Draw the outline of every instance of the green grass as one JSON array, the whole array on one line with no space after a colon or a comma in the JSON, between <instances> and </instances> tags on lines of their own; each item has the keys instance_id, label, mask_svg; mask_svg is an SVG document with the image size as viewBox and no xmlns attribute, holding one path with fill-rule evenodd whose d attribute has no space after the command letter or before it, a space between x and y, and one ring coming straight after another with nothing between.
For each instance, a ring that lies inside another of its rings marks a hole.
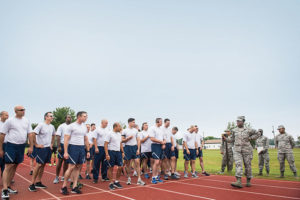
<instances>
[{"instance_id":1,"label":"green grass","mask_svg":"<svg viewBox=\"0 0 300 200\"><path fill-rule=\"evenodd\" d=\"M300 181L300 180L293 177L293 173L291 171L287 162L286 160L285 165L285 177L284 179L275 177L280 175L279 164L278 160L277 159L277 150L273 149L269 149L270 163L270 174L267 178L264 168L264 176L257 176L258 172L259 172L258 165L258 157L257 152L255 149L253 153L252 170L253 176L256 178L261 178L272 179ZM206 171L212 174L215 174L221 170L221 166L222 156L220 153L220 150L203 150L203 152L204 166ZM295 162L297 170L299 176L300 162L300 148L292 150L294 151ZM177 164L177 170L180 171L184 171L184 163L183 154L181 150L179 153L179 158ZM196 164L196 169L197 171L201 171L199 160L200 159L197 159ZM230 175L234 176L235 172L235 166L231 174L226 172L225 171L224 175Z\"/></svg>"}]
</instances>

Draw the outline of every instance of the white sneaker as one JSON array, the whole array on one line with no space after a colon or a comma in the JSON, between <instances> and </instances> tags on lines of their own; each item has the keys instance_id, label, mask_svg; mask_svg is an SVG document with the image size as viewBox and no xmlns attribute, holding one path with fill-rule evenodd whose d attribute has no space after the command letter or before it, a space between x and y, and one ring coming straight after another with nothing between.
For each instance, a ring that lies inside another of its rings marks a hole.
<instances>
[{"instance_id":1,"label":"white sneaker","mask_svg":"<svg viewBox=\"0 0 300 200\"><path fill-rule=\"evenodd\" d=\"M171 172L170 171L166 173L168 176L171 176Z\"/></svg>"},{"instance_id":2,"label":"white sneaker","mask_svg":"<svg viewBox=\"0 0 300 200\"><path fill-rule=\"evenodd\" d=\"M184 178L188 178L188 173L184 173Z\"/></svg>"},{"instance_id":3,"label":"white sneaker","mask_svg":"<svg viewBox=\"0 0 300 200\"><path fill-rule=\"evenodd\" d=\"M177 172L173 173L178 176L179 176L181 175Z\"/></svg>"},{"instance_id":4,"label":"white sneaker","mask_svg":"<svg viewBox=\"0 0 300 200\"><path fill-rule=\"evenodd\" d=\"M13 188L8 187L8 190L9 194L17 194L19 192L16 190L11 189Z\"/></svg>"},{"instance_id":5,"label":"white sneaker","mask_svg":"<svg viewBox=\"0 0 300 200\"><path fill-rule=\"evenodd\" d=\"M128 179L126 183L127 185L131 185L131 178L129 176Z\"/></svg>"},{"instance_id":6,"label":"white sneaker","mask_svg":"<svg viewBox=\"0 0 300 200\"><path fill-rule=\"evenodd\" d=\"M192 173L192 177L194 178L198 178L197 174L196 173Z\"/></svg>"},{"instance_id":7,"label":"white sneaker","mask_svg":"<svg viewBox=\"0 0 300 200\"><path fill-rule=\"evenodd\" d=\"M133 176L137 177L137 172L135 170L133 173Z\"/></svg>"},{"instance_id":8,"label":"white sneaker","mask_svg":"<svg viewBox=\"0 0 300 200\"><path fill-rule=\"evenodd\" d=\"M56 176L53 182L55 184L59 183L59 177Z\"/></svg>"},{"instance_id":9,"label":"white sneaker","mask_svg":"<svg viewBox=\"0 0 300 200\"><path fill-rule=\"evenodd\" d=\"M144 183L140 178L137 182L137 186L138 185L144 186L145 185L145 181Z\"/></svg>"},{"instance_id":10,"label":"white sneaker","mask_svg":"<svg viewBox=\"0 0 300 200\"><path fill-rule=\"evenodd\" d=\"M7 190L2 190L2 193L1 198L4 199L9 199L9 191Z\"/></svg>"}]
</instances>

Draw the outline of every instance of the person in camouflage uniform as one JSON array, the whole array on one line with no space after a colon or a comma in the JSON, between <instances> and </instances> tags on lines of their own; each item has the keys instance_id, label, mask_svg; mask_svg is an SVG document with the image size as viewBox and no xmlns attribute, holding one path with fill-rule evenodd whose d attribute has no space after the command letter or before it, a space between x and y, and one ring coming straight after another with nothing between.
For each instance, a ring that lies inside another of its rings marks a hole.
<instances>
[{"instance_id":1,"label":"person in camouflage uniform","mask_svg":"<svg viewBox=\"0 0 300 200\"><path fill-rule=\"evenodd\" d=\"M275 146L278 150L278 160L280 164L280 168L281 176L279 177L283 178L284 177L285 165L285 158L288 162L291 170L293 172L295 177L297 177L297 170L295 166L295 162L293 152L292 148L293 149L295 145L295 143L293 137L285 132L285 128L283 125L279 125L278 128L280 134L278 134L275 138Z\"/></svg>"},{"instance_id":2,"label":"person in camouflage uniform","mask_svg":"<svg viewBox=\"0 0 300 200\"><path fill-rule=\"evenodd\" d=\"M233 168L233 150L232 152L233 143L230 143L226 141L223 139L222 142L220 149L222 156L223 154L221 169L220 174L224 173L226 165L228 171L231 172ZM230 130L225 130L225 135L227 135L227 138L231 139L232 135ZM228 167L227 164L227 155L228 157ZM227 151L226 148L226 142L227 144ZM228 156L227 154L228 152Z\"/></svg>"},{"instance_id":3,"label":"person in camouflage uniform","mask_svg":"<svg viewBox=\"0 0 300 200\"><path fill-rule=\"evenodd\" d=\"M260 133L260 137L256 140L256 147L261 147L264 149L258 154L259 162L259 174L257 175L261 176L263 175L262 173L264 165L265 165L266 171L268 176L269 174L270 169L269 166L269 155L268 151L269 145L269 139L265 136L263 136L263 131L264 130L260 129L257 131Z\"/></svg>"},{"instance_id":4,"label":"person in camouflage uniform","mask_svg":"<svg viewBox=\"0 0 300 200\"><path fill-rule=\"evenodd\" d=\"M243 164L244 162L245 170L245 174L247 178L247 181L246 186L249 187L251 186L252 170L251 166L251 162L253 158L253 150L252 146L250 142L251 140L255 140L259 137L259 133L256 130L244 127L245 117L241 116L237 118L237 127L233 129L232 130L232 138L227 138L223 136L224 139L229 142L232 142L234 146L233 147L233 155L236 167L236 174L235 174L237 181L230 184L234 187L241 188L243 188L241 180L243 173Z\"/></svg>"}]
</instances>

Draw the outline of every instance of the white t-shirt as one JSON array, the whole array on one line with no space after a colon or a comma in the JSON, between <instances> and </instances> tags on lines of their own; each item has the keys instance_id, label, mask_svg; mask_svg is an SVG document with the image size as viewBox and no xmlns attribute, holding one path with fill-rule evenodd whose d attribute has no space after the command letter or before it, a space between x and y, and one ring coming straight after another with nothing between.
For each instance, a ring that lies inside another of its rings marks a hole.
<instances>
[{"instance_id":1,"label":"white t-shirt","mask_svg":"<svg viewBox=\"0 0 300 200\"><path fill-rule=\"evenodd\" d=\"M66 131L66 130L69 125L65 123L64 123L60 125L59 126L56 133L57 136L60 136L60 143L63 144L64 144L64 135Z\"/></svg>"},{"instance_id":2,"label":"white t-shirt","mask_svg":"<svg viewBox=\"0 0 300 200\"><path fill-rule=\"evenodd\" d=\"M131 136L133 136L133 138L132 138L126 142L125 141L125 145L129 145L132 146L137 145L137 137L139 137L138 134L138 130L135 128L127 128L123 130L122 135L124 138L125 136L125 139Z\"/></svg>"},{"instance_id":3,"label":"white t-shirt","mask_svg":"<svg viewBox=\"0 0 300 200\"><path fill-rule=\"evenodd\" d=\"M143 144L141 141L141 153L147 152L151 152L151 146L152 142L149 136L148 138ZM143 131L145 130L142 131L139 133L140 137L141 140L145 138L149 135L149 132L147 131Z\"/></svg>"},{"instance_id":4,"label":"white t-shirt","mask_svg":"<svg viewBox=\"0 0 300 200\"><path fill-rule=\"evenodd\" d=\"M186 142L188 149L195 149L196 135L195 133L186 132L183 137L183 142Z\"/></svg>"},{"instance_id":5,"label":"white t-shirt","mask_svg":"<svg viewBox=\"0 0 300 200\"><path fill-rule=\"evenodd\" d=\"M0 132L4 124L4 122L0 121ZM7 143L7 137L4 137L4 143Z\"/></svg>"},{"instance_id":6,"label":"white t-shirt","mask_svg":"<svg viewBox=\"0 0 300 200\"><path fill-rule=\"evenodd\" d=\"M196 135L196 140L198 147L201 147L202 145L203 138L200 133L195 133Z\"/></svg>"},{"instance_id":7,"label":"white t-shirt","mask_svg":"<svg viewBox=\"0 0 300 200\"><path fill-rule=\"evenodd\" d=\"M158 140L163 141L163 132L161 128L162 127L158 127L155 125L156 126L152 126L149 130L149 133L150 137L153 137L157 139ZM155 143L157 142L152 142Z\"/></svg>"},{"instance_id":8,"label":"white t-shirt","mask_svg":"<svg viewBox=\"0 0 300 200\"><path fill-rule=\"evenodd\" d=\"M105 135L105 142L108 142L108 150L116 151L120 151L120 147L122 139L121 133L117 132L117 133L113 131L110 132Z\"/></svg>"},{"instance_id":9,"label":"white t-shirt","mask_svg":"<svg viewBox=\"0 0 300 200\"><path fill-rule=\"evenodd\" d=\"M52 136L55 135L55 127L51 124L47 124L44 122L42 122L38 124L38 125L33 131L36 135L36 143L45 147L50 147L52 139Z\"/></svg>"},{"instance_id":10,"label":"white t-shirt","mask_svg":"<svg viewBox=\"0 0 300 200\"><path fill-rule=\"evenodd\" d=\"M101 146L103 147L104 145L105 135L109 133L108 129L106 128L98 127L100 128L96 128L95 132L94 130L95 135L94 133L94 138L96 138L97 142L97 146Z\"/></svg>"},{"instance_id":11,"label":"white t-shirt","mask_svg":"<svg viewBox=\"0 0 300 200\"><path fill-rule=\"evenodd\" d=\"M171 139L172 131L170 127L166 128L167 127L162 127L162 129L164 136L163 137L166 142L167 143L171 143Z\"/></svg>"},{"instance_id":12,"label":"white t-shirt","mask_svg":"<svg viewBox=\"0 0 300 200\"><path fill-rule=\"evenodd\" d=\"M94 134L95 136L95 132L93 131L89 131L91 132L87 133L88 140L90 145L93 144L93 138L95 138Z\"/></svg>"},{"instance_id":13,"label":"white t-shirt","mask_svg":"<svg viewBox=\"0 0 300 200\"><path fill-rule=\"evenodd\" d=\"M74 122L68 126L66 130L65 135L70 135L70 137L69 144L76 145L84 145L84 137L87 136L87 130L88 132L86 125L83 123L80 124L76 122Z\"/></svg>"},{"instance_id":14,"label":"white t-shirt","mask_svg":"<svg viewBox=\"0 0 300 200\"><path fill-rule=\"evenodd\" d=\"M2 127L2 128L0 131L1 133L6 134L5 138L7 139L7 142L15 144L22 144L26 143L28 134L32 133L32 128L30 122L27 118L23 117L21 119L14 117L7 120L6 121Z\"/></svg>"}]
</instances>

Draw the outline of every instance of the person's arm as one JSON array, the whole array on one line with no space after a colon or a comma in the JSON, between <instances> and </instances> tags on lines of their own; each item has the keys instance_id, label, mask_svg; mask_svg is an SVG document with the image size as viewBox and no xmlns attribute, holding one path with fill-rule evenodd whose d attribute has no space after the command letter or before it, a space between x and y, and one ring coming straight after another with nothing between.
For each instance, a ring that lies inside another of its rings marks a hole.
<instances>
[{"instance_id":1,"label":"person's arm","mask_svg":"<svg viewBox=\"0 0 300 200\"><path fill-rule=\"evenodd\" d=\"M175 144L174 146L175 142L172 136L171 137L171 142L172 146L171 147L171 151L174 151L175 149Z\"/></svg>"},{"instance_id":2,"label":"person's arm","mask_svg":"<svg viewBox=\"0 0 300 200\"><path fill-rule=\"evenodd\" d=\"M265 150L268 150L269 148L269 140L266 136L266 141Z\"/></svg>"},{"instance_id":3,"label":"person's arm","mask_svg":"<svg viewBox=\"0 0 300 200\"><path fill-rule=\"evenodd\" d=\"M148 135L142 139L140 139L141 144L142 143L146 142L146 141L149 137L149 135Z\"/></svg>"},{"instance_id":4,"label":"person's arm","mask_svg":"<svg viewBox=\"0 0 300 200\"><path fill-rule=\"evenodd\" d=\"M195 141L196 154L197 156L199 154L198 145L197 141Z\"/></svg>"},{"instance_id":5,"label":"person's arm","mask_svg":"<svg viewBox=\"0 0 300 200\"><path fill-rule=\"evenodd\" d=\"M294 139L290 134L289 139L290 137L290 143L293 149L295 147L295 143Z\"/></svg>"},{"instance_id":6,"label":"person's arm","mask_svg":"<svg viewBox=\"0 0 300 200\"><path fill-rule=\"evenodd\" d=\"M163 144L163 141L159 140L154 137L150 137L151 141L156 143Z\"/></svg>"},{"instance_id":7,"label":"person's arm","mask_svg":"<svg viewBox=\"0 0 300 200\"><path fill-rule=\"evenodd\" d=\"M140 137L138 135L136 139L137 139L137 144L138 148L136 154L137 155L141 154L140 153L140 149L141 145Z\"/></svg>"},{"instance_id":8,"label":"person's arm","mask_svg":"<svg viewBox=\"0 0 300 200\"><path fill-rule=\"evenodd\" d=\"M87 151L87 158L90 158L90 146L89 142L88 137L86 134L84 137L85 147Z\"/></svg>"},{"instance_id":9,"label":"person's arm","mask_svg":"<svg viewBox=\"0 0 300 200\"><path fill-rule=\"evenodd\" d=\"M3 148L3 144L5 136L5 134L1 133L0 134L0 158L3 158L4 154Z\"/></svg>"},{"instance_id":10,"label":"person's arm","mask_svg":"<svg viewBox=\"0 0 300 200\"><path fill-rule=\"evenodd\" d=\"M248 139L253 140L255 140L259 138L260 137L260 133L254 129L251 129L250 132L250 138Z\"/></svg>"},{"instance_id":11,"label":"person's arm","mask_svg":"<svg viewBox=\"0 0 300 200\"><path fill-rule=\"evenodd\" d=\"M122 141L120 144L120 149L122 154L122 158L126 157L125 156L124 149L123 148Z\"/></svg>"},{"instance_id":12,"label":"person's arm","mask_svg":"<svg viewBox=\"0 0 300 200\"><path fill-rule=\"evenodd\" d=\"M70 135L65 134L64 137L64 158L67 159L69 158L68 151L68 146L70 138Z\"/></svg>"},{"instance_id":13,"label":"person's arm","mask_svg":"<svg viewBox=\"0 0 300 200\"><path fill-rule=\"evenodd\" d=\"M183 145L186 150L187 154L190 154L190 152L187 146L187 145L186 141L183 141Z\"/></svg>"},{"instance_id":14,"label":"person's arm","mask_svg":"<svg viewBox=\"0 0 300 200\"><path fill-rule=\"evenodd\" d=\"M106 160L109 161L110 159L110 157L108 151L108 143L106 140L104 144L104 149L106 157ZM122 148L122 144L121 142L121 146Z\"/></svg>"},{"instance_id":15,"label":"person's arm","mask_svg":"<svg viewBox=\"0 0 300 200\"><path fill-rule=\"evenodd\" d=\"M56 139L54 134L53 136L52 134L52 138L50 148L52 150L54 145L55 139Z\"/></svg>"},{"instance_id":16,"label":"person's arm","mask_svg":"<svg viewBox=\"0 0 300 200\"><path fill-rule=\"evenodd\" d=\"M61 136L57 135L56 134L57 148L58 152L61 152L61 147L60 142Z\"/></svg>"},{"instance_id":17,"label":"person's arm","mask_svg":"<svg viewBox=\"0 0 300 200\"><path fill-rule=\"evenodd\" d=\"M122 137L122 143L125 143L134 137L132 135L126 138L123 136Z\"/></svg>"}]
</instances>

